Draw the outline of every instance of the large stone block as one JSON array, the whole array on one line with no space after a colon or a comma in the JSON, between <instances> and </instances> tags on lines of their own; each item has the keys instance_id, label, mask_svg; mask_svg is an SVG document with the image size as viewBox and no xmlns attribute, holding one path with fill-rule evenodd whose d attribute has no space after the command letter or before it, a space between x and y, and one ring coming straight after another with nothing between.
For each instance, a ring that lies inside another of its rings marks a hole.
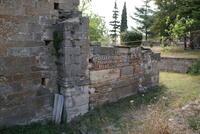
<instances>
[{"instance_id":1,"label":"large stone block","mask_svg":"<svg viewBox=\"0 0 200 134\"><path fill-rule=\"evenodd\" d=\"M133 66L126 66L128 67L123 67L121 70L121 77L128 76L133 76Z\"/></svg>"},{"instance_id":2,"label":"large stone block","mask_svg":"<svg viewBox=\"0 0 200 134\"><path fill-rule=\"evenodd\" d=\"M90 75L91 83L99 83L108 81L117 80L120 76L120 69L110 69L106 70L94 71L90 71Z\"/></svg>"}]
</instances>

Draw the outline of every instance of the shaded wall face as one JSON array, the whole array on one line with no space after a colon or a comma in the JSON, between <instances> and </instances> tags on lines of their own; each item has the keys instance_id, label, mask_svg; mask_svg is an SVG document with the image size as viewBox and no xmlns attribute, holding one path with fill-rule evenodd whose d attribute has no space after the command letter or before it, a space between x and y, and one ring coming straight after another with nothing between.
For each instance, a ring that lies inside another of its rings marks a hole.
<instances>
[{"instance_id":1,"label":"shaded wall face","mask_svg":"<svg viewBox=\"0 0 200 134\"><path fill-rule=\"evenodd\" d=\"M192 65L196 59L192 58L174 58L166 57L162 57L160 62L159 63L159 67L160 71L172 72L181 73L187 73L188 70Z\"/></svg>"},{"instance_id":2,"label":"shaded wall face","mask_svg":"<svg viewBox=\"0 0 200 134\"><path fill-rule=\"evenodd\" d=\"M63 9L68 11L76 9L79 1L75 0L0 0L0 126L5 125L22 124L51 118L52 104L52 93L57 91L57 86L56 82L57 76L57 69L55 63L54 51L52 41L53 40L52 35L53 31L52 24L54 24L58 18L58 9Z\"/></svg>"}]
</instances>

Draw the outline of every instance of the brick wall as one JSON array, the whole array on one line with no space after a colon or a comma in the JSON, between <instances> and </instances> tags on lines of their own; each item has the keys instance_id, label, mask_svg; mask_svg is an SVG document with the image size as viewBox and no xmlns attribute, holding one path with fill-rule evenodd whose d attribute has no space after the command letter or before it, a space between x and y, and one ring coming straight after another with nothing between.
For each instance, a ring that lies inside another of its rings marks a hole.
<instances>
[{"instance_id":1,"label":"brick wall","mask_svg":"<svg viewBox=\"0 0 200 134\"><path fill-rule=\"evenodd\" d=\"M120 47L108 47L92 46L92 52L90 58L90 78L91 82L90 89L90 100L89 104L91 109L97 105L100 105L106 102L111 102L116 101L120 99L134 94L140 91L144 91L151 87L158 85L159 73L157 66L158 61L160 56L151 52L150 50L142 50L139 46L138 48Z\"/></svg>"}]
</instances>

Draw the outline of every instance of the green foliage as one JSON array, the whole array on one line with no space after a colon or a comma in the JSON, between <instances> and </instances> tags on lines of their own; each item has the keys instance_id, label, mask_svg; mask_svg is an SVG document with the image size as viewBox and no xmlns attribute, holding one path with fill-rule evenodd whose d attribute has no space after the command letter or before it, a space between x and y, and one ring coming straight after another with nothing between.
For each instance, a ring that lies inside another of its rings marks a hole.
<instances>
[{"instance_id":1,"label":"green foliage","mask_svg":"<svg viewBox=\"0 0 200 134\"><path fill-rule=\"evenodd\" d=\"M126 3L125 1L124 5L121 17L121 22L120 31L121 33L127 31L128 27L127 20L127 12Z\"/></svg>"},{"instance_id":2,"label":"green foliage","mask_svg":"<svg viewBox=\"0 0 200 134\"><path fill-rule=\"evenodd\" d=\"M105 38L104 37L107 33L107 27L106 29L104 18L98 15L94 14L89 14L86 16L90 19L89 28L90 26L89 33L90 37L90 41L101 41Z\"/></svg>"},{"instance_id":3,"label":"green foliage","mask_svg":"<svg viewBox=\"0 0 200 134\"><path fill-rule=\"evenodd\" d=\"M174 23L172 24L170 24L169 16L168 18L167 16L167 20L166 22L168 26L169 24L169 30L166 30L171 37L177 39L182 37L186 35L187 37L187 31L189 31L189 30L193 24L194 22L194 20L192 19L186 18L184 17L180 18L180 15L177 15L175 21L174 19Z\"/></svg>"},{"instance_id":4,"label":"green foliage","mask_svg":"<svg viewBox=\"0 0 200 134\"><path fill-rule=\"evenodd\" d=\"M120 26L120 22L118 21L119 15L118 6L117 8L117 4L115 1L115 4L113 12L113 21L110 22L111 27L112 25L112 30L110 30L111 34L110 34L113 40L113 42L115 42L116 43L119 31Z\"/></svg>"},{"instance_id":5,"label":"green foliage","mask_svg":"<svg viewBox=\"0 0 200 134\"><path fill-rule=\"evenodd\" d=\"M188 120L190 127L194 129L195 130L200 130L200 117L196 117L198 118L189 118Z\"/></svg>"},{"instance_id":6,"label":"green foliage","mask_svg":"<svg viewBox=\"0 0 200 134\"><path fill-rule=\"evenodd\" d=\"M183 17L187 16L189 18L194 20L194 22L192 26L192 30L199 30L200 28L200 9L199 11L200 7L200 1L198 0L187 0L181 1L183 0L178 0L179 2L179 6L177 10L178 14L182 15L180 16Z\"/></svg>"},{"instance_id":7,"label":"green foliage","mask_svg":"<svg viewBox=\"0 0 200 134\"><path fill-rule=\"evenodd\" d=\"M86 11L87 13L90 8L90 5L92 0L80 0L79 9L79 10L83 12L83 14L86 14Z\"/></svg>"},{"instance_id":8,"label":"green foliage","mask_svg":"<svg viewBox=\"0 0 200 134\"><path fill-rule=\"evenodd\" d=\"M136 31L127 31L121 34L121 36L122 44L132 46L137 46L141 45L142 41L142 34Z\"/></svg>"},{"instance_id":9,"label":"green foliage","mask_svg":"<svg viewBox=\"0 0 200 134\"><path fill-rule=\"evenodd\" d=\"M150 7L150 2L153 0L145 0L144 3L143 7L139 8L136 8L136 12L135 15L134 13L135 17L131 16L132 19L136 21L139 25L140 26L136 28L141 31L141 32L145 34L145 38L147 41L148 37L148 35L152 32L149 30L151 30L150 28L153 23L153 18L152 13L154 12Z\"/></svg>"},{"instance_id":10,"label":"green foliage","mask_svg":"<svg viewBox=\"0 0 200 134\"><path fill-rule=\"evenodd\" d=\"M157 5L158 9L158 10L154 15L154 22L152 26L152 30L156 31L161 36L170 37L171 35L169 32L174 34L174 36L183 36L183 34L186 34L191 31L200 29L200 1L198 0L155 0L155 4Z\"/></svg>"},{"instance_id":11,"label":"green foliage","mask_svg":"<svg viewBox=\"0 0 200 134\"><path fill-rule=\"evenodd\" d=\"M168 39L162 36L161 41L162 41L161 44L161 48L162 48L161 52L165 53L169 52L169 45L168 47L166 40Z\"/></svg>"},{"instance_id":12,"label":"green foliage","mask_svg":"<svg viewBox=\"0 0 200 134\"><path fill-rule=\"evenodd\" d=\"M200 75L200 59L197 60L193 63L191 67L189 67L188 72L190 74L196 75Z\"/></svg>"},{"instance_id":13,"label":"green foliage","mask_svg":"<svg viewBox=\"0 0 200 134\"><path fill-rule=\"evenodd\" d=\"M79 10L83 12L84 15L88 17L90 21L89 24L89 33L90 41L95 41L100 42L103 44L101 45L109 44L110 39L108 37L108 31L106 27L104 17L98 16L100 15L95 14L90 11L91 1L93 0L81 0L80 3Z\"/></svg>"},{"instance_id":14,"label":"green foliage","mask_svg":"<svg viewBox=\"0 0 200 134\"><path fill-rule=\"evenodd\" d=\"M53 44L55 51L56 58L57 57L59 57L63 55L60 51L62 40L63 42L63 33L61 32L55 32L53 33L54 41L53 39Z\"/></svg>"}]
</instances>

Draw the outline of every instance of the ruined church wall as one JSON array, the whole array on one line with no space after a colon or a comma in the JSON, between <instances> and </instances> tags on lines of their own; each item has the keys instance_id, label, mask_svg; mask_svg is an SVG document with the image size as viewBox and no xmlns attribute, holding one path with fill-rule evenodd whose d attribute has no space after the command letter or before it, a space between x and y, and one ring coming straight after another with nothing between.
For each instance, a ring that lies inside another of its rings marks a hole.
<instances>
[{"instance_id":1,"label":"ruined church wall","mask_svg":"<svg viewBox=\"0 0 200 134\"><path fill-rule=\"evenodd\" d=\"M139 47L135 48L123 47L109 47L91 46L90 65L90 77L91 83L89 93L90 93L89 104L91 109L98 105L100 105L106 102L113 102L125 97L130 96L140 91L145 91L154 86L158 85L159 77L159 71L157 67L158 62L160 55L152 53L150 50L146 51L143 50Z\"/></svg>"},{"instance_id":2,"label":"ruined church wall","mask_svg":"<svg viewBox=\"0 0 200 134\"><path fill-rule=\"evenodd\" d=\"M79 115L83 115L89 111L89 83L90 83L88 66L89 60L90 49L88 36L89 30L89 21L86 17L78 17L72 18L61 22L57 24L56 32L61 33L62 36L63 34L63 39L60 45L61 45L61 49L60 53L63 54L59 57L58 62L58 77L59 81L58 81L60 89L60 93L64 96L65 100L64 105L64 113L63 117L68 121Z\"/></svg>"},{"instance_id":3,"label":"ruined church wall","mask_svg":"<svg viewBox=\"0 0 200 134\"><path fill-rule=\"evenodd\" d=\"M55 63L56 59L54 54L55 52L53 48L53 24L55 24L59 16L59 9L67 10L68 11L76 9L79 3L79 0L0 0L0 126L19 124L26 124L32 122L50 119L52 115L53 93L57 91L57 68Z\"/></svg>"},{"instance_id":4,"label":"ruined church wall","mask_svg":"<svg viewBox=\"0 0 200 134\"><path fill-rule=\"evenodd\" d=\"M132 95L140 91L145 91L149 88L158 84L159 71L157 65L159 59L159 55L154 53L149 50L144 50L140 47L136 48L122 47L110 47L90 46L88 35L89 35L88 18L81 17L81 13L76 10L80 0L0 0L0 91L0 126L22 124L28 124L32 122L37 122L52 119L53 103L53 94L58 93L64 96L64 102L63 119L69 121L79 115L84 114L96 106L108 102L116 101L121 98ZM56 45L57 51L55 51L54 45ZM56 32L58 36L54 37Z\"/></svg>"}]
</instances>

